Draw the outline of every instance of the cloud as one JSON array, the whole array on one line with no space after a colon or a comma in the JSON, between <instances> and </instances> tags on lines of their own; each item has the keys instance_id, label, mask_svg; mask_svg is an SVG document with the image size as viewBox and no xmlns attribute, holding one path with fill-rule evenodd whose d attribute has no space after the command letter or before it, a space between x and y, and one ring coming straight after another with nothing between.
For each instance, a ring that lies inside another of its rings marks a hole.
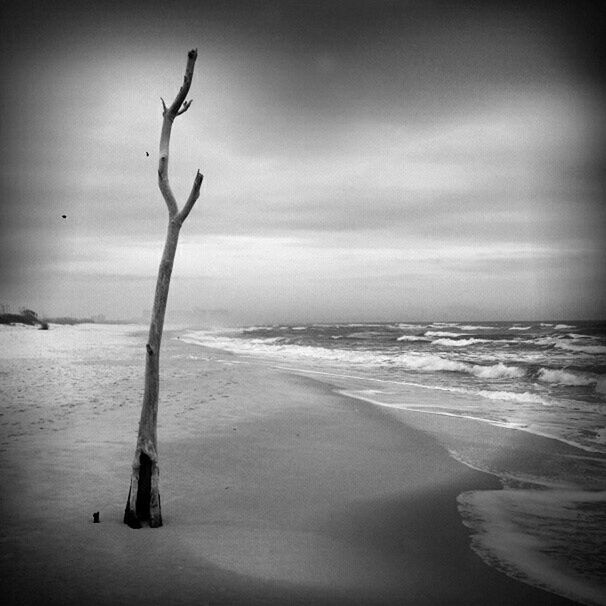
<instances>
[{"instance_id":1,"label":"cloud","mask_svg":"<svg viewBox=\"0 0 606 606\"><path fill-rule=\"evenodd\" d=\"M524 299L535 298L546 310L551 296L563 308L578 309L565 288L588 291L586 310L597 309L595 288L605 283L603 271L583 269L600 263L606 217L602 204L604 127L600 81L589 68L596 26L573 10L528 5L515 10L492 3L480 7L457 4L336 2L301 3L258 3L198 4L168 12L142 5L107 11L68 3L56 9L37 5L28 16L7 7L12 27L2 41L5 115L0 163L3 221L0 278L16 292L54 299L53 282L65 284L62 306L95 301L82 293L86 282L109 308L128 279L153 282L166 228L166 209L156 184L161 95L169 100L179 88L187 45L200 45L191 109L174 123L169 174L178 201L186 199L197 167L206 175L200 199L184 226L174 272L174 294L246 309L246 293L255 293L257 312L306 315L305 304L318 313L364 316L364 304L386 316L407 304L409 309L445 310L446 301L493 313L507 312L492 293L499 292L498 278L521 294L507 298L517 311L532 311ZM149 305L135 288L127 290L131 307Z\"/></svg>"}]
</instances>

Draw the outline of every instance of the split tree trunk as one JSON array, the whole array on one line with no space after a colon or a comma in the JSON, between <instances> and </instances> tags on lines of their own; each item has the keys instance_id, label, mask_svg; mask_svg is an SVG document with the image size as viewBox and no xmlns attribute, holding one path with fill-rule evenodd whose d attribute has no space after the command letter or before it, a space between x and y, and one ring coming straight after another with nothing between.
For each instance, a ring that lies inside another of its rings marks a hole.
<instances>
[{"instance_id":1,"label":"split tree trunk","mask_svg":"<svg viewBox=\"0 0 606 606\"><path fill-rule=\"evenodd\" d=\"M144 522L151 527L162 526L162 520L159 487L159 471L157 445L157 425L159 382L159 359L164 320L171 275L181 226L198 198L203 177L198 170L188 200L180 212L168 181L168 166L170 135L174 118L188 110L192 101L185 100L190 88L198 50L191 50L188 55L184 81L173 103L168 108L162 99L163 119L159 153L158 184L168 208L169 220L165 245L159 269L146 352L145 385L138 435L131 475L130 487L123 521L133 528L140 528Z\"/></svg>"}]
</instances>

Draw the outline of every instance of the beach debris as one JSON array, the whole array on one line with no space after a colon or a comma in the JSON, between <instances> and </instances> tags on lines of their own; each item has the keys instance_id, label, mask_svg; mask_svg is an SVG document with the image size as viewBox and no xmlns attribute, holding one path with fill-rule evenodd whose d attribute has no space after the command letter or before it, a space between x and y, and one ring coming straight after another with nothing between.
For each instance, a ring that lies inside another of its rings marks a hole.
<instances>
[{"instance_id":1,"label":"beach debris","mask_svg":"<svg viewBox=\"0 0 606 606\"><path fill-rule=\"evenodd\" d=\"M100 523L99 517L100 513L99 511L94 513L93 514L93 523Z\"/></svg>"}]
</instances>

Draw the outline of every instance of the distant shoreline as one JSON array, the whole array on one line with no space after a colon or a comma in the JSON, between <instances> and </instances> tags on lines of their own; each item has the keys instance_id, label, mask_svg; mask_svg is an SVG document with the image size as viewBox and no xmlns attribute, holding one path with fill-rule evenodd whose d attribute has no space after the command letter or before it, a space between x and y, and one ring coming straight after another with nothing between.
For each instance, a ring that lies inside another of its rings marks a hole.
<instances>
[{"instance_id":1,"label":"distant shoreline","mask_svg":"<svg viewBox=\"0 0 606 606\"><path fill-rule=\"evenodd\" d=\"M100 320L92 318L81 318L65 316L66 317L45 317L39 318L30 314L17 313L5 313L0 315L0 324L9 325L18 325L22 324L32 326L43 324L71 325L86 324L115 325L125 325L139 323L134 320Z\"/></svg>"},{"instance_id":2,"label":"distant shoreline","mask_svg":"<svg viewBox=\"0 0 606 606\"><path fill-rule=\"evenodd\" d=\"M0 314L0 324L7 325L19 325L38 326L42 330L48 330L48 321L38 318L36 314L32 312L28 313L12 314L10 313Z\"/></svg>"}]
</instances>

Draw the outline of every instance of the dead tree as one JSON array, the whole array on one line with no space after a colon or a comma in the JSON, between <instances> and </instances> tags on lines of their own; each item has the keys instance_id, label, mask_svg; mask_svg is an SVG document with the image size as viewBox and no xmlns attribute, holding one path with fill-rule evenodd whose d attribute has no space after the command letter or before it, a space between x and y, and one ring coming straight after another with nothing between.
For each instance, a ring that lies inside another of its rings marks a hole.
<instances>
[{"instance_id":1,"label":"dead tree","mask_svg":"<svg viewBox=\"0 0 606 606\"><path fill-rule=\"evenodd\" d=\"M191 85L198 50L191 50L188 55L183 84L172 104L168 108L162 98L163 118L159 150L158 185L168 208L169 219L166 239L157 279L154 302L146 350L145 382L143 401L127 502L123 521L133 528L140 528L144 521L151 527L158 527L162 525L159 485L159 473L157 443L157 423L159 384L159 355L170 280L181 226L189 214L199 196L203 177L198 169L190 194L183 208L179 211L176 200L169 184L168 169L170 135L174 119L188 110L192 101L185 101Z\"/></svg>"}]
</instances>

